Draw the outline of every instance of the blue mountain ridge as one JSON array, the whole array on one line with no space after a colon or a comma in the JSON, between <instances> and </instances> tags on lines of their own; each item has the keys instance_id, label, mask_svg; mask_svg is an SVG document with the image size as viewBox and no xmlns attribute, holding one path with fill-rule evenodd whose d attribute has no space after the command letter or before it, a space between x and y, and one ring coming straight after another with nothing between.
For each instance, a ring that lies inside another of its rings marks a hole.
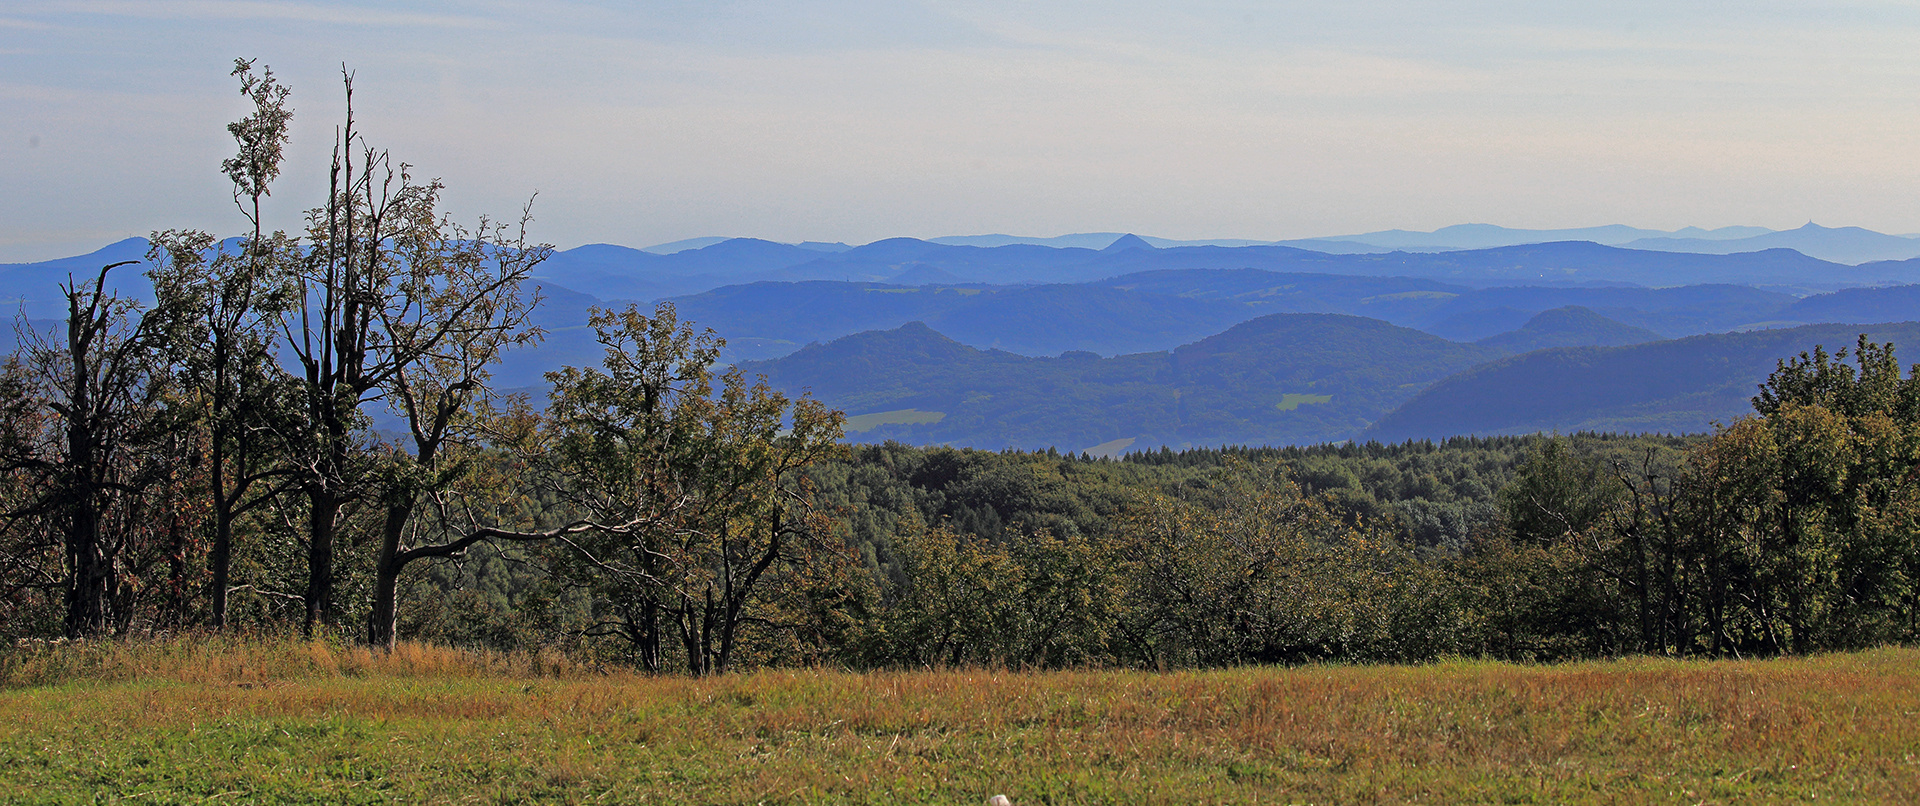
<instances>
[{"instance_id":1,"label":"blue mountain ridge","mask_svg":"<svg viewBox=\"0 0 1920 806\"><path fill-rule=\"evenodd\" d=\"M793 391L890 359L829 346L869 331L854 343L884 346L910 336L943 343L914 374L867 377L875 386L841 400L854 415L909 409L943 413L940 423L883 423L860 433L965 444L1085 447L1130 439L1148 445L1311 441L1467 429L1616 425L1623 428L1704 427L1702 416L1736 410L1757 368L1790 353L1721 362L1748 368L1731 381L1674 360L1627 371L1721 379L1712 390L1685 392L1611 376L1615 387L1653 395L1618 411L1567 401L1575 419L1528 415L1489 425L1468 418L1529 397L1493 389L1469 404L1441 394L1502 363L1594 349L1656 349L1600 346L1705 334L1784 350L1792 344L1727 331L1775 332L1817 322L1890 322L1914 318L1920 285L1865 286L1920 276L1920 259L1844 266L1783 249L1728 255L1665 253L1568 242L1432 253L1336 255L1281 246L1158 246L1143 238L1117 236L1100 249L1030 245L954 246L901 238L835 251L742 238L664 255L599 244L561 252L537 271L541 347L510 352L495 373L500 386L539 388L551 368L596 363L601 349L584 323L588 308L656 298L621 293L636 288L695 287L697 292L668 296L684 317L729 339L725 360L779 375ZM127 239L90 254L31 264L0 265L0 292L27 318L45 324L64 313L57 284L145 254L144 239ZM109 275L122 294L151 299L139 265ZM1855 286L1809 296L1726 281L1757 277L1790 290L1823 284ZM977 376L983 385L943 399L940 384ZM847 355L848 367L826 367L819 356ZM1020 377L1045 395L1010 391ZM1852 325L1832 331L1799 329L1828 340Z\"/></svg>"}]
</instances>

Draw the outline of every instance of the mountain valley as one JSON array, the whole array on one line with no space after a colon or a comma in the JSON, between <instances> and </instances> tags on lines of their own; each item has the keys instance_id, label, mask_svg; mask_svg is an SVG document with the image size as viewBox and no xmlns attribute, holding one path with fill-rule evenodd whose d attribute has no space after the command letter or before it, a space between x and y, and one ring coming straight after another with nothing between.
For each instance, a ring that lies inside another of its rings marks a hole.
<instances>
[{"instance_id":1,"label":"mountain valley","mask_svg":"<svg viewBox=\"0 0 1920 806\"><path fill-rule=\"evenodd\" d=\"M1854 327L1920 318L1920 261L1878 261L1849 267L1782 248L1731 254L1695 254L1566 241L1427 251L1326 252L1274 244L1184 243L1134 237L1055 239L1061 246L984 235L974 239L891 239L860 246L726 239L666 253L599 244L557 252L538 268L540 347L508 352L493 373L499 385L540 394L548 370L597 362L601 350L585 320L589 308L658 301L728 341L721 358L789 393L808 391L851 415L849 439L1110 452L1170 445L1289 444L1558 430L1699 431L1736 415L1775 361L1817 345L1847 347L1862 330L1905 344L1920 334L1905 326ZM58 285L107 263L142 258L145 240L131 238L86 256L0 267L0 292L40 328L62 316ZM1787 234L1731 230L1688 234L1712 245L1791 242ZM136 299L152 298L138 265L114 271L116 287ZM1512 237L1513 230L1466 229L1440 233L1460 243ZM1857 232L1805 227L1797 236L1861 240ZM1599 229L1582 233L1634 245L1637 231ZM1388 245L1420 234L1371 234Z\"/></svg>"}]
</instances>

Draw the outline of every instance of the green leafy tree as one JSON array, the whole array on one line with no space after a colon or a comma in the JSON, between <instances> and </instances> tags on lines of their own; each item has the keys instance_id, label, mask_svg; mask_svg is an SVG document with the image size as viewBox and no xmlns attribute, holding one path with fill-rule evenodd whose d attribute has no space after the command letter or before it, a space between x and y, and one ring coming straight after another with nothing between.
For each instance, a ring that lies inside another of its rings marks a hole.
<instances>
[{"instance_id":1,"label":"green leafy tree","mask_svg":"<svg viewBox=\"0 0 1920 806\"><path fill-rule=\"evenodd\" d=\"M484 397L475 386L483 376L452 377L453 367L477 368L518 337L511 330L524 321L524 310L514 301L541 251L492 240L495 228L461 231L439 212L440 182L416 182L407 166L363 142L352 107L353 81L345 75L346 114L334 151L326 205L309 212L305 244L290 268L295 303L280 320L284 344L298 370L296 378L305 424L297 443L306 449L295 458L304 505L308 573L304 620L305 628L340 622L336 594L336 543L345 508L383 493L367 482L375 476L380 453L369 449L363 405L410 382L416 390L438 388L415 398L417 439L443 439L426 432L453 427L458 417L434 415L435 407ZM383 573L391 573L400 555L390 529L382 536ZM407 509L405 494L397 494L388 519Z\"/></svg>"},{"instance_id":2,"label":"green leafy tree","mask_svg":"<svg viewBox=\"0 0 1920 806\"><path fill-rule=\"evenodd\" d=\"M960 534L945 526L926 528L911 518L894 541L907 582L898 587L883 616L885 648L877 659L881 664L913 667L979 665L1045 668L1106 665L1115 662L1116 632L1126 588L1114 551L1078 534L1062 537L1043 531L1002 541Z\"/></svg>"},{"instance_id":3,"label":"green leafy tree","mask_svg":"<svg viewBox=\"0 0 1920 806\"><path fill-rule=\"evenodd\" d=\"M1306 495L1279 465L1232 464L1174 496L1154 496L1145 500L1128 521L1121 539L1133 585L1125 629L1145 659L1156 665L1215 665L1306 661L1327 658L1386 659L1402 654L1402 639L1391 635L1391 625L1414 623L1400 612L1414 601L1400 596L1407 588L1401 576L1414 561L1388 534L1342 522L1319 498ZM1433 645L1423 637L1405 641L1405 647Z\"/></svg>"},{"instance_id":4,"label":"green leafy tree","mask_svg":"<svg viewBox=\"0 0 1920 806\"><path fill-rule=\"evenodd\" d=\"M650 317L631 307L621 312L596 310L590 320L606 350L602 368L565 368L548 376L554 387L549 410L553 496L593 528L572 541L572 562L561 569L595 590L599 602L594 634L618 636L641 667L660 671L675 654L694 675L723 672L732 666L748 633L790 628L768 615L769 587L802 558L844 553L827 541L826 525L814 516L801 469L837 452L843 417L808 398L791 401L761 383L749 384L736 369L715 377L711 368L723 342L678 320L671 304L661 304Z\"/></svg>"},{"instance_id":5,"label":"green leafy tree","mask_svg":"<svg viewBox=\"0 0 1920 806\"><path fill-rule=\"evenodd\" d=\"M227 127L239 148L222 166L232 184L234 202L252 229L236 253L224 249L205 231L173 230L153 234L148 258L157 301L155 313L166 330L170 364L204 434L213 535L210 549L209 620L216 629L227 625L236 522L270 501L273 488L262 483L286 478L293 468L284 460L289 451L292 380L273 355L274 321L294 301L283 267L298 260L298 245L282 232L264 233L261 202L278 176L292 116L288 91L265 66L256 74L253 61L236 59L233 72L254 108L251 114Z\"/></svg>"},{"instance_id":6,"label":"green leafy tree","mask_svg":"<svg viewBox=\"0 0 1920 806\"><path fill-rule=\"evenodd\" d=\"M521 293L520 280L551 253L551 246L527 244L525 214L515 230L483 222L475 233L446 221L421 222L405 231L432 236L422 243L403 243L414 278L399 289L419 306L419 320L448 323L436 346L391 372L385 391L387 401L407 426L407 449L390 453L382 493L383 513L367 639L376 646L391 646L395 642L399 575L415 560L458 555L460 540L500 521L517 495L518 480L492 474L488 447L503 446L491 382L491 368L506 350L536 342L542 334L527 323L538 297ZM391 332L407 332L412 323L403 318L382 323ZM424 504L431 516L423 521L415 515Z\"/></svg>"}]
</instances>

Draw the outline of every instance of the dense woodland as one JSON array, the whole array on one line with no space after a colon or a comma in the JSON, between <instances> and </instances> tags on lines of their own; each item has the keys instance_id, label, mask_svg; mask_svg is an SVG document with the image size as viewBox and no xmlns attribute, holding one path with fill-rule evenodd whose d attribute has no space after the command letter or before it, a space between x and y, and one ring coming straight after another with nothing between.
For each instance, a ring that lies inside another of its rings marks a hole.
<instances>
[{"instance_id":1,"label":"dense woodland","mask_svg":"<svg viewBox=\"0 0 1920 806\"><path fill-rule=\"evenodd\" d=\"M543 407L493 389L490 370L505 352L537 348L529 273L551 250L526 242L526 220L459 227L437 209L441 189L362 141L349 105L330 173L330 192L301 233L264 232L260 224L291 119L287 92L269 72L240 61L234 70L256 111L229 128L240 149L225 166L251 234L225 244L202 232L157 232L144 266L110 265L63 288L69 311L62 328L21 327L20 346L0 372L0 626L5 639L144 637L191 630L334 632L384 647L403 637L506 649L549 649L652 671L707 674L763 665L833 664L859 668L962 665L1183 667L1316 661L1418 661L1451 655L1544 660L1638 653L1712 655L1799 653L1913 640L1920 616L1920 378L1872 341L1784 360L1753 399L1754 413L1700 437L1576 435L1134 453L1118 459L1059 453L842 444L842 414L718 366L722 340L678 319L674 307L593 311L587 322L605 351L600 364L554 370ZM111 290L114 276L140 270L152 280L156 303L139 306Z\"/></svg>"}]
</instances>

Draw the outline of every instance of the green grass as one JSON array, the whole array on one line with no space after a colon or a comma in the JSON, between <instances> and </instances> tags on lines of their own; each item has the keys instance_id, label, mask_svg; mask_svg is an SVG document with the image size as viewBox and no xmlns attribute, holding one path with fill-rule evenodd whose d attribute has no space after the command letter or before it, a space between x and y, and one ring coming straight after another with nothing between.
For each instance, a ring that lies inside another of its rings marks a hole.
<instances>
[{"instance_id":1,"label":"green grass","mask_svg":"<svg viewBox=\"0 0 1920 806\"><path fill-rule=\"evenodd\" d=\"M1275 407L1280 411L1292 411L1297 409L1302 405L1323 404L1332 401L1332 395L1323 395L1286 393Z\"/></svg>"},{"instance_id":2,"label":"green grass","mask_svg":"<svg viewBox=\"0 0 1920 806\"><path fill-rule=\"evenodd\" d=\"M1126 449L1131 446L1138 440L1134 437L1127 437L1106 442L1087 448L1082 451L1092 456L1116 458L1120 457Z\"/></svg>"},{"instance_id":3,"label":"green grass","mask_svg":"<svg viewBox=\"0 0 1920 806\"><path fill-rule=\"evenodd\" d=\"M972 296L982 293L982 288L966 288L946 286L931 287L921 286L913 287L889 288L867 288L863 290L867 293L900 294L922 293L949 294L956 294L962 296Z\"/></svg>"},{"instance_id":4,"label":"green grass","mask_svg":"<svg viewBox=\"0 0 1920 806\"><path fill-rule=\"evenodd\" d=\"M58 649L5 659L0 715L0 802L536 803L543 802L976 804L1001 791L1017 803L1494 802L1740 802L1798 800L1903 801L1920 790L1920 651L1895 649L1823 657L1741 662L1629 661L1538 667L1464 661L1421 667L1316 667L1171 673L939 671L856 674L833 671L774 671L701 680L600 674L553 659L499 657L407 646L388 657L326 644L198 641L155 650Z\"/></svg>"},{"instance_id":5,"label":"green grass","mask_svg":"<svg viewBox=\"0 0 1920 806\"><path fill-rule=\"evenodd\" d=\"M937 423L946 417L945 412L925 412L914 409L896 410L850 416L846 418L844 430L849 434L867 431L883 425L900 424L924 424Z\"/></svg>"},{"instance_id":6,"label":"green grass","mask_svg":"<svg viewBox=\"0 0 1920 806\"><path fill-rule=\"evenodd\" d=\"M1410 291L1377 295L1366 297L1359 301L1363 304L1414 299L1423 299L1446 300L1460 296L1456 293L1440 291L1420 290Z\"/></svg>"}]
</instances>

